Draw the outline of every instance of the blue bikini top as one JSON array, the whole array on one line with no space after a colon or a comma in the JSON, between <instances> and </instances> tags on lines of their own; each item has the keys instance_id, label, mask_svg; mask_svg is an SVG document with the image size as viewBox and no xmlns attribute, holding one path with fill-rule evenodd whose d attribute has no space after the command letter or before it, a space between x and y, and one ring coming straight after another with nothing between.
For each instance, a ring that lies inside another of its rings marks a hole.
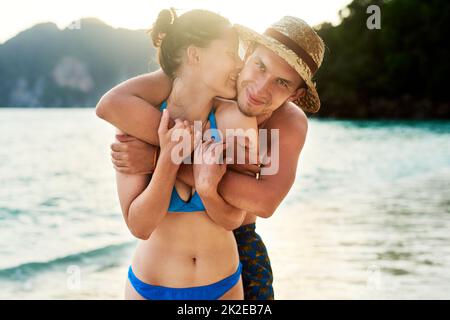
<instances>
[{"instance_id":1,"label":"blue bikini top","mask_svg":"<svg viewBox=\"0 0 450 320\"><path fill-rule=\"evenodd\" d=\"M184 201L179 195L175 187L172 190L168 212L185 212L206 211L206 210L198 193L197 194L196 190L188 202ZM208 117L210 124L211 135L216 141L220 141L220 135L217 130L216 120L215 115L214 109L212 109ZM160 107L160 111L161 111L167 108L167 103L165 100Z\"/></svg>"}]
</instances>

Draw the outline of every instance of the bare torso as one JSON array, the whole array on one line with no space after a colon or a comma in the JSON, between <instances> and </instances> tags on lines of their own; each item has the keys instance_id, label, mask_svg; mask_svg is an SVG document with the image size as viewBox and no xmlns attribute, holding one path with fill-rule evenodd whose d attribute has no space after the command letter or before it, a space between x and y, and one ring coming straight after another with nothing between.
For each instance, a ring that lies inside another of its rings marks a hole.
<instances>
[{"instance_id":1,"label":"bare torso","mask_svg":"<svg viewBox=\"0 0 450 320\"><path fill-rule=\"evenodd\" d=\"M205 212L182 212L180 213L168 213L161 223L148 240L140 241L132 261L133 270L142 281L150 284L171 287L187 287L205 285L219 281L236 271L239 260L236 243L233 234L212 221Z\"/></svg>"}]
</instances>

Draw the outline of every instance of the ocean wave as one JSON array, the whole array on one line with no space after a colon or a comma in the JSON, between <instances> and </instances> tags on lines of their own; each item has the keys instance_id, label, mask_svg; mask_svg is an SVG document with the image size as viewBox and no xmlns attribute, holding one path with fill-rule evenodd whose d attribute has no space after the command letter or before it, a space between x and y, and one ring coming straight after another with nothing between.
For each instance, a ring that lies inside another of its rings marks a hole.
<instances>
[{"instance_id":1,"label":"ocean wave","mask_svg":"<svg viewBox=\"0 0 450 320\"><path fill-rule=\"evenodd\" d=\"M0 218L8 216L17 216L21 214L27 212L24 210L16 208L0 207Z\"/></svg>"},{"instance_id":2,"label":"ocean wave","mask_svg":"<svg viewBox=\"0 0 450 320\"><path fill-rule=\"evenodd\" d=\"M8 268L0 269L0 279L7 280L21 280L32 277L44 272L49 272L62 269L66 266L73 265L81 266L92 265L101 269L109 266L118 264L123 260L129 258L128 254L130 249L135 245L135 241L121 243L110 245L92 250L88 251L80 252L51 260L40 262L29 262Z\"/></svg>"}]
</instances>

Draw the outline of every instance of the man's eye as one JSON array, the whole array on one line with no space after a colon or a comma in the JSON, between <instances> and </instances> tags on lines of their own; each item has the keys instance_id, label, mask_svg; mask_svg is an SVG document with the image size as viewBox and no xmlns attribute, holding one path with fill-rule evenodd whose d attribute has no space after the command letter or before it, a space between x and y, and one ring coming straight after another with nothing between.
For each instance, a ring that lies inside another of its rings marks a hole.
<instances>
[{"instance_id":1,"label":"man's eye","mask_svg":"<svg viewBox=\"0 0 450 320\"><path fill-rule=\"evenodd\" d=\"M288 86L287 82L280 79L278 80L278 84L286 88L288 87Z\"/></svg>"}]
</instances>

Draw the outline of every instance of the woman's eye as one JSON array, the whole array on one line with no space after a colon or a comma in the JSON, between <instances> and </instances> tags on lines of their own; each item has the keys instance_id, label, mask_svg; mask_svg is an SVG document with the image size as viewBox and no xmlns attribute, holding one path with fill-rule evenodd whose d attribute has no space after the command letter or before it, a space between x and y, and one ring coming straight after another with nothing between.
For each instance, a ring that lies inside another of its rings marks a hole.
<instances>
[{"instance_id":1,"label":"woman's eye","mask_svg":"<svg viewBox=\"0 0 450 320\"><path fill-rule=\"evenodd\" d=\"M263 71L265 70L264 66L261 62L257 61L256 64L262 72Z\"/></svg>"}]
</instances>

